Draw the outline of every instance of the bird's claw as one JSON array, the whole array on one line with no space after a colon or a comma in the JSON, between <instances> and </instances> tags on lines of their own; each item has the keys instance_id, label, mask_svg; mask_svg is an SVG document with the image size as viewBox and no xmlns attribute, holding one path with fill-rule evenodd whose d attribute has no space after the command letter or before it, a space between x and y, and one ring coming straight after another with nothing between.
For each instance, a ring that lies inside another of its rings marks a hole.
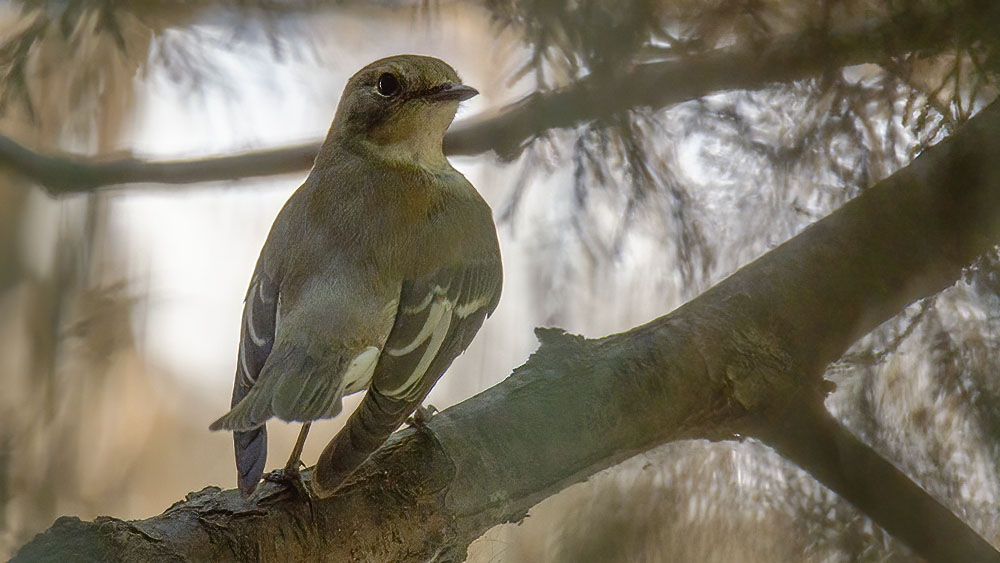
<instances>
[{"instance_id":1,"label":"bird's claw","mask_svg":"<svg viewBox=\"0 0 1000 563\"><path fill-rule=\"evenodd\" d=\"M407 423L411 426L422 431L427 431L427 425L431 420L439 411L432 404L425 407L421 405L417 407L412 416L407 419Z\"/></svg>"},{"instance_id":2,"label":"bird's claw","mask_svg":"<svg viewBox=\"0 0 1000 563\"><path fill-rule=\"evenodd\" d=\"M298 498L303 498L311 501L311 496L298 466L293 469L287 467L272 471L264 475L263 480L279 486L262 492L261 496L257 499L260 504L267 504ZM301 460L300 465L304 466Z\"/></svg>"}]
</instances>

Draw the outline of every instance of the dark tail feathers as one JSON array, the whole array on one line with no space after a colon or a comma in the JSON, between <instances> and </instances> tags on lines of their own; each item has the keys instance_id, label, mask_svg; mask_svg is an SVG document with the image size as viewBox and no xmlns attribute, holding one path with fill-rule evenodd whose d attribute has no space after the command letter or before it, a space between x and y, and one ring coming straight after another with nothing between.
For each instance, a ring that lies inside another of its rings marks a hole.
<instances>
[{"instance_id":1,"label":"dark tail feathers","mask_svg":"<svg viewBox=\"0 0 1000 563\"><path fill-rule=\"evenodd\" d=\"M267 434L265 424L248 431L235 431L233 434L236 463L238 472L238 487L244 497L249 496L255 489L263 474L267 456Z\"/></svg>"}]
</instances>

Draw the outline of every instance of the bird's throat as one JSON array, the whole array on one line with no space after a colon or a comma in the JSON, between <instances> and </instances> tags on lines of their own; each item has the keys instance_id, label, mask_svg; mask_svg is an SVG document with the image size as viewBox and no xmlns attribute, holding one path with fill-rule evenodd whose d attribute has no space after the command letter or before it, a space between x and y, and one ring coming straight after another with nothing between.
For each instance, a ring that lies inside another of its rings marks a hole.
<instances>
[{"instance_id":1,"label":"bird's throat","mask_svg":"<svg viewBox=\"0 0 1000 563\"><path fill-rule=\"evenodd\" d=\"M431 139L403 139L395 142L383 143L371 143L371 150L384 160L393 164L415 166L429 170L442 170L450 167L443 153L442 141L439 136L436 141Z\"/></svg>"}]
</instances>

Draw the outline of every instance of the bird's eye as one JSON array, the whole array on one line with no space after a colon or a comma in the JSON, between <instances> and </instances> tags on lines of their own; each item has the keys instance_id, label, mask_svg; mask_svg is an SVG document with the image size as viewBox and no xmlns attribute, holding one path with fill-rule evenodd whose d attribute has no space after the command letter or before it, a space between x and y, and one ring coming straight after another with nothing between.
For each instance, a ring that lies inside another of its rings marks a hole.
<instances>
[{"instance_id":1,"label":"bird's eye","mask_svg":"<svg viewBox=\"0 0 1000 563\"><path fill-rule=\"evenodd\" d=\"M387 97L391 97L397 95L401 90L401 85L395 75L391 73L383 73L378 79L377 86L377 90L380 95Z\"/></svg>"}]
</instances>

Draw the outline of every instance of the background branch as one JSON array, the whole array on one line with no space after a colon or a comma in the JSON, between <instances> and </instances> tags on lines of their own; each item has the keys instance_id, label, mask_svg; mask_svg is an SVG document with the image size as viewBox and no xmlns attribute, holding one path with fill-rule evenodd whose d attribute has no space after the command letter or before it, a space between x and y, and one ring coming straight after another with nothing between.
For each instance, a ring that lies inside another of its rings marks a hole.
<instances>
[{"instance_id":1,"label":"background branch","mask_svg":"<svg viewBox=\"0 0 1000 563\"><path fill-rule=\"evenodd\" d=\"M270 496L280 492L271 484L260 488L269 503L244 501L236 492L207 488L155 518L133 522L104 518L89 524L65 517L22 549L14 561L65 560L68 556L134 560L298 561L302 560L461 561L469 543L494 524L520 520L536 502L636 453L668 441L689 438L729 439L739 434L755 435L770 443L930 561L1000 561L1000 553L872 449L845 434L823 409L825 367L860 337L915 300L953 284L965 265L1000 241L1000 170L993 164L1000 156L1000 103L994 103L948 140L926 151L911 164L672 313L624 333L590 341L552 329L539 329L540 349L504 382L434 417L427 432L398 432L336 497L315 503Z\"/></svg>"},{"instance_id":2,"label":"background branch","mask_svg":"<svg viewBox=\"0 0 1000 563\"><path fill-rule=\"evenodd\" d=\"M775 82L787 82L816 76L852 64L886 61L893 55L919 50L924 56L951 46L957 16L949 12L911 10L888 21L851 32L833 34L811 30L775 41L761 49L744 47L687 56L677 59L641 64L614 75L591 74L566 87L546 93L531 95L492 115L468 119L452 127L445 139L446 155L473 155L493 151L504 158L514 158L527 143L552 128L567 127L638 107L660 108L725 90L754 90ZM279 174L309 170L321 141L279 148L191 160L153 161L136 158L94 159L71 155L43 155L0 135L0 164L32 179L55 195L91 190L107 186L135 183L183 184ZM991 8L983 7L984 18Z\"/></svg>"}]
</instances>

